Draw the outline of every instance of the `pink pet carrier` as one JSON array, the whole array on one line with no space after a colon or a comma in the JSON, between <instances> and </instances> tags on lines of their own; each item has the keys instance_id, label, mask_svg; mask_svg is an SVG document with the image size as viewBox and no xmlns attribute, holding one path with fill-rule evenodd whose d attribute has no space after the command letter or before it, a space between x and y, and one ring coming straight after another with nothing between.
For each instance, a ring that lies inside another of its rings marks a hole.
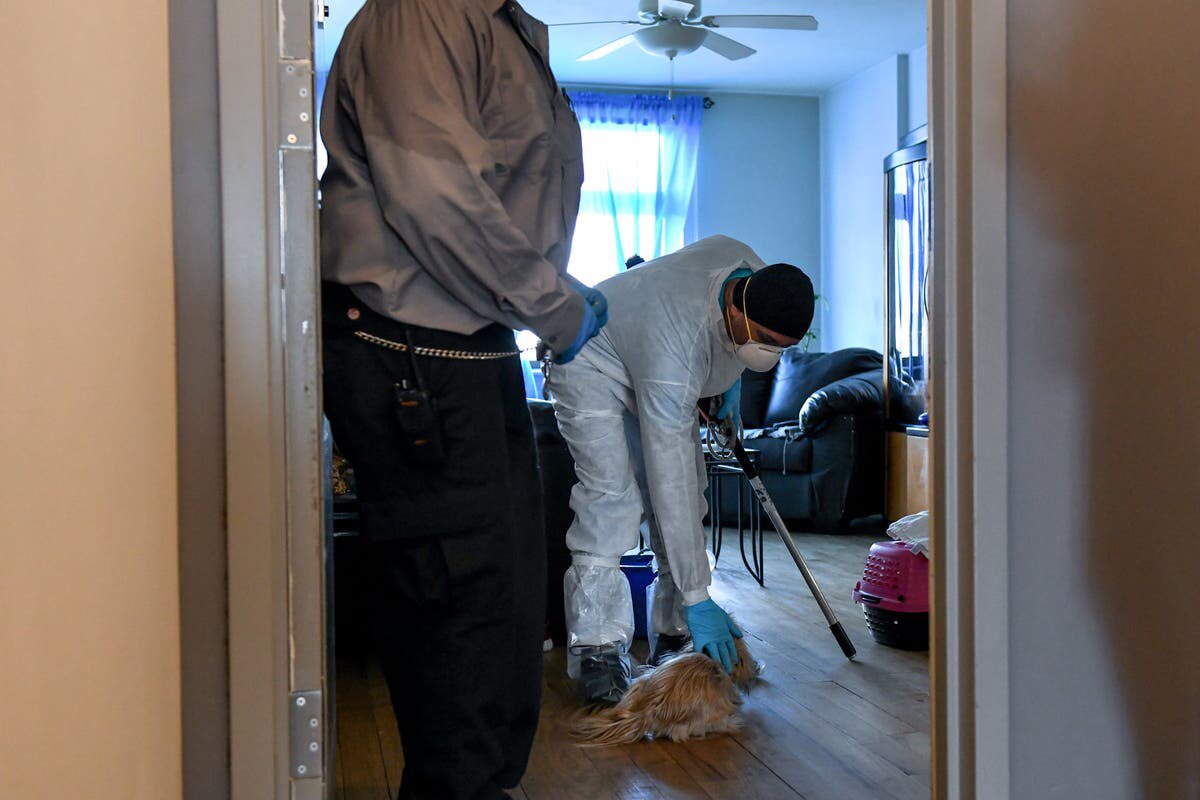
<instances>
[{"instance_id":1,"label":"pink pet carrier","mask_svg":"<svg viewBox=\"0 0 1200 800\"><path fill-rule=\"evenodd\" d=\"M928 649L929 604L929 584L928 561L924 555L914 554L905 542L887 540L873 544L868 554L862 577L853 591L853 601L862 605L867 624L875 641L883 645L910 650Z\"/></svg>"}]
</instances>

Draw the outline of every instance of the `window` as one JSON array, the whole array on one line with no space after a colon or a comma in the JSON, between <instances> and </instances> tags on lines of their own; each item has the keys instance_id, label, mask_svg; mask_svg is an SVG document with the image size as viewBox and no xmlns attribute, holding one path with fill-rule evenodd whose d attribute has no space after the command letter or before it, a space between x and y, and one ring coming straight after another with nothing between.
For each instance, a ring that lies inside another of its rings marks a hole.
<instances>
[{"instance_id":1,"label":"window","mask_svg":"<svg viewBox=\"0 0 1200 800\"><path fill-rule=\"evenodd\" d=\"M571 274L590 286L623 270L626 260L636 254L647 260L669 253L683 247L691 238L689 221L693 205L700 116L703 101L697 97L667 99L661 96L605 94L586 92L572 96L582 130L585 177L568 270Z\"/></svg>"},{"instance_id":2,"label":"window","mask_svg":"<svg viewBox=\"0 0 1200 800\"><path fill-rule=\"evenodd\" d=\"M670 252L684 245L683 224L659 225L657 194L658 161L662 145L659 132L650 126L598 124L583 126L583 145L585 176L568 272L591 286L619 272L628 258L636 254L648 259L661 252ZM660 235L664 236L659 249Z\"/></svg>"}]
</instances>

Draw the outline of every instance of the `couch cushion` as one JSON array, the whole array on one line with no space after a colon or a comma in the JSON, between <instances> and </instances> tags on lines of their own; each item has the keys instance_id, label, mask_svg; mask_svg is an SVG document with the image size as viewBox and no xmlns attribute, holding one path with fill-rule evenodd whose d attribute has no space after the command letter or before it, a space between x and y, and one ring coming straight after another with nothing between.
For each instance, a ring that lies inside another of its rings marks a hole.
<instances>
[{"instance_id":1,"label":"couch cushion","mask_svg":"<svg viewBox=\"0 0 1200 800\"><path fill-rule=\"evenodd\" d=\"M883 409L883 373L881 369L853 375L834 382L813 393L804 404L800 413L800 428L806 433L812 433L818 430L831 419L840 414L881 414Z\"/></svg>"},{"instance_id":2,"label":"couch cushion","mask_svg":"<svg viewBox=\"0 0 1200 800\"><path fill-rule=\"evenodd\" d=\"M764 428L764 421L774 381L775 370L763 373L756 372L751 370L745 370L742 375L741 380L740 407L743 426L748 429Z\"/></svg>"},{"instance_id":3,"label":"couch cushion","mask_svg":"<svg viewBox=\"0 0 1200 800\"><path fill-rule=\"evenodd\" d=\"M774 372L774 381L763 424L767 426L789 421L798 421L801 408L812 393L835 381L862 372L882 368L882 354L866 348L850 348L827 353L806 353L797 348L791 348L785 352Z\"/></svg>"},{"instance_id":4,"label":"couch cushion","mask_svg":"<svg viewBox=\"0 0 1200 800\"><path fill-rule=\"evenodd\" d=\"M775 438L768 436L769 431L746 431L745 444L748 450L759 451L759 468L764 471L806 474L812 470L812 441L807 438L801 438L791 441L782 437Z\"/></svg>"}]
</instances>

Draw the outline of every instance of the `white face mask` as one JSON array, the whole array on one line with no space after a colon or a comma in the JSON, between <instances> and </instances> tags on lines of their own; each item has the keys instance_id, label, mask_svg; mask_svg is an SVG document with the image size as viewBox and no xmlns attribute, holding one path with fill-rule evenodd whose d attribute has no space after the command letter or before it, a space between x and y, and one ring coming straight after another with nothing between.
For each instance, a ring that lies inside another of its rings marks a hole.
<instances>
[{"instance_id":1,"label":"white face mask","mask_svg":"<svg viewBox=\"0 0 1200 800\"><path fill-rule=\"evenodd\" d=\"M748 277L743 284L743 316L746 325L747 341L740 345L735 345L735 355L748 369L758 372L766 372L775 367L782 355L783 348L754 341L749 324L748 310L746 300L746 291L750 279Z\"/></svg>"},{"instance_id":2,"label":"white face mask","mask_svg":"<svg viewBox=\"0 0 1200 800\"><path fill-rule=\"evenodd\" d=\"M782 356L782 348L775 347L755 342L749 342L735 347L735 355L748 369L758 372L767 372L776 366Z\"/></svg>"}]
</instances>

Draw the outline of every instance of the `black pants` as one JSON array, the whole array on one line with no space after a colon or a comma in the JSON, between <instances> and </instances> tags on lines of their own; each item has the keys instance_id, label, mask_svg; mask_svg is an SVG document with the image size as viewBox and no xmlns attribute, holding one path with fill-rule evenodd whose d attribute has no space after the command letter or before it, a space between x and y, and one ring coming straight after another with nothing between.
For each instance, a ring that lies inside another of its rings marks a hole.
<instances>
[{"instance_id":1,"label":"black pants","mask_svg":"<svg viewBox=\"0 0 1200 800\"><path fill-rule=\"evenodd\" d=\"M355 338L351 332L366 324L375 335L387 334L389 326L343 292L327 288L325 298L325 405L336 442L354 467L364 530L370 540L374 629L400 731L406 764L399 798L418 800L494 800L505 797L500 787L515 787L524 772L538 722L545 612L545 550L536 456L519 363L515 357L482 362L420 357L418 366L439 411L448 458L439 470L406 463L401 451L394 405L394 385L413 378L408 356ZM413 328L414 342L420 345L478 350L513 349L512 333L496 326L469 337ZM403 332L391 330L392 338L403 341Z\"/></svg>"}]
</instances>

